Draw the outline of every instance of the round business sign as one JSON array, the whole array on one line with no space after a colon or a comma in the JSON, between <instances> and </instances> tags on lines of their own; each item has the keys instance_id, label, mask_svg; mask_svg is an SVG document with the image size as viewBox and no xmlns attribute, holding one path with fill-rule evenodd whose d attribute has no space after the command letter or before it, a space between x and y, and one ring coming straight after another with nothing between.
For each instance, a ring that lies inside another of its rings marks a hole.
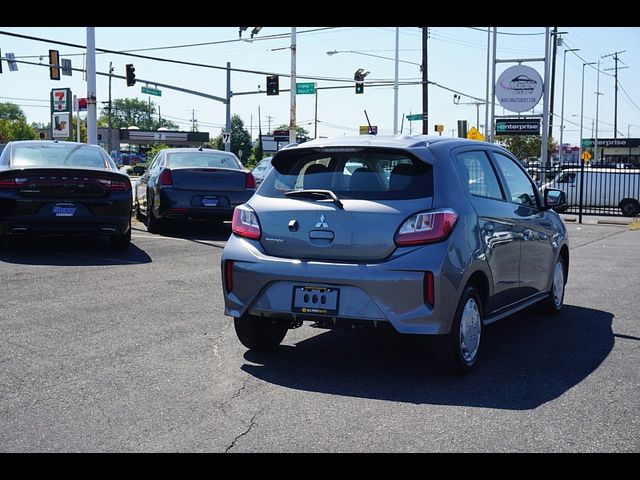
<instances>
[{"instance_id":1,"label":"round business sign","mask_svg":"<svg viewBox=\"0 0 640 480\"><path fill-rule=\"evenodd\" d=\"M543 82L541 77L537 71L531 67L523 65L517 65L510 67L501 74L496 85L496 96L501 106L510 111L515 112L522 112L533 109L539 102L543 93Z\"/></svg>"}]
</instances>

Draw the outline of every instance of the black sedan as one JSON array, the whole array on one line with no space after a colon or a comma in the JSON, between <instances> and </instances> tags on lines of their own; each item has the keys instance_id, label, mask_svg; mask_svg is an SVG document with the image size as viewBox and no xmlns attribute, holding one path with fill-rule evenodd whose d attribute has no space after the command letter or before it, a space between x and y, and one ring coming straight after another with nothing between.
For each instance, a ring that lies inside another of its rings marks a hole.
<instances>
[{"instance_id":1,"label":"black sedan","mask_svg":"<svg viewBox=\"0 0 640 480\"><path fill-rule=\"evenodd\" d=\"M210 149L196 148L176 148L161 150L153 160L148 169L139 179L136 185L135 205L137 218L145 221L148 232L155 233L166 220L186 220L207 221L213 224L219 224L226 220L231 220L235 206L245 203L255 192L255 179L233 153Z\"/></svg>"},{"instance_id":2,"label":"black sedan","mask_svg":"<svg viewBox=\"0 0 640 480\"><path fill-rule=\"evenodd\" d=\"M6 245L8 240L25 234L44 235L98 235L109 236L112 248L125 249L129 246L131 238L131 214L132 204L131 183L129 177L119 171L111 158L101 147L74 142L52 141L15 141L7 144L0 156L0 245Z\"/></svg>"}]
</instances>

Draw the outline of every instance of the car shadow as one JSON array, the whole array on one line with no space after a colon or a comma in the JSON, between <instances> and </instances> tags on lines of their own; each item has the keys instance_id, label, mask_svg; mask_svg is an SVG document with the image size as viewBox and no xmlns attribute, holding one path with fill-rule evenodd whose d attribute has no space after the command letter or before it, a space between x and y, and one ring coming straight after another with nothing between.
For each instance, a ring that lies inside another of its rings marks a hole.
<instances>
[{"instance_id":1,"label":"car shadow","mask_svg":"<svg viewBox=\"0 0 640 480\"><path fill-rule=\"evenodd\" d=\"M204 242L213 241L221 241L226 242L231 234L231 222L226 222L220 225L216 225L203 222L194 222L174 220L163 224L157 235L173 238L178 238L191 241L197 243L201 243L212 246ZM141 229L146 230L143 224Z\"/></svg>"},{"instance_id":2,"label":"car shadow","mask_svg":"<svg viewBox=\"0 0 640 480\"><path fill-rule=\"evenodd\" d=\"M143 264L152 262L151 258L147 253L132 242L126 250L119 250L111 249L108 238L102 237L80 236L76 237L38 236L26 236L18 239L13 239L8 249L0 250L0 262L30 265L88 266L117 265Z\"/></svg>"},{"instance_id":3,"label":"car shadow","mask_svg":"<svg viewBox=\"0 0 640 480\"><path fill-rule=\"evenodd\" d=\"M560 396L592 373L613 349L614 337L611 329L613 313L566 304L560 314L552 317L541 317L533 307L483 329L483 342L475 370L466 376L453 376L440 373L427 350L425 337L398 334L393 332L331 330L301 341L294 346L282 345L275 351L269 353L245 352L245 359L250 362L243 365L242 370L264 381L299 390L419 404L455 405L518 410L533 409Z\"/></svg>"}]
</instances>

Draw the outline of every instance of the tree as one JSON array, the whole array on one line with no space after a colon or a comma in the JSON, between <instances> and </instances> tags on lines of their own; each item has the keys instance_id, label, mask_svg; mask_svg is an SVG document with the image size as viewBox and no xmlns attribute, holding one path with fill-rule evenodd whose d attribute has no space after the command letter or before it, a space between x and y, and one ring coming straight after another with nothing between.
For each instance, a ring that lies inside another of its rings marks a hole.
<instances>
[{"instance_id":1,"label":"tree","mask_svg":"<svg viewBox=\"0 0 640 480\"><path fill-rule=\"evenodd\" d=\"M296 136L298 137L309 138L309 131L304 128L300 126L299 125L296 129ZM289 131L289 126L287 125L283 124L278 127L274 130L285 130Z\"/></svg>"},{"instance_id":2,"label":"tree","mask_svg":"<svg viewBox=\"0 0 640 480\"><path fill-rule=\"evenodd\" d=\"M541 136L533 135L501 135L496 137L497 142L503 145L515 155L520 161L537 160L540 158L541 150ZM549 136L548 144L550 150L553 150L554 144L553 139Z\"/></svg>"},{"instance_id":3,"label":"tree","mask_svg":"<svg viewBox=\"0 0 640 480\"><path fill-rule=\"evenodd\" d=\"M132 126L136 126L142 129L149 130L156 130L161 127L177 130L179 125L171 121L163 118L159 121L156 114L157 110L154 102L149 102L135 98L126 98L112 100L111 126L115 129L126 128ZM109 121L108 109L104 107L98 120L98 126L103 127L108 127Z\"/></svg>"},{"instance_id":4,"label":"tree","mask_svg":"<svg viewBox=\"0 0 640 480\"><path fill-rule=\"evenodd\" d=\"M244 161L245 165L248 162L252 147L251 137L248 131L244 127L244 123L238 114L234 114L231 119L231 151ZM222 134L221 134L208 143L209 146L220 150L225 150L224 146ZM242 149L242 156L238 153Z\"/></svg>"},{"instance_id":5,"label":"tree","mask_svg":"<svg viewBox=\"0 0 640 480\"><path fill-rule=\"evenodd\" d=\"M147 151L146 156L146 160L144 163L145 165L149 165L150 163L161 150L168 148L170 148L167 144L162 144L154 143L152 147Z\"/></svg>"},{"instance_id":6,"label":"tree","mask_svg":"<svg viewBox=\"0 0 640 480\"><path fill-rule=\"evenodd\" d=\"M13 120L27 120L22 110L18 105L8 102L0 102L0 119Z\"/></svg>"}]
</instances>

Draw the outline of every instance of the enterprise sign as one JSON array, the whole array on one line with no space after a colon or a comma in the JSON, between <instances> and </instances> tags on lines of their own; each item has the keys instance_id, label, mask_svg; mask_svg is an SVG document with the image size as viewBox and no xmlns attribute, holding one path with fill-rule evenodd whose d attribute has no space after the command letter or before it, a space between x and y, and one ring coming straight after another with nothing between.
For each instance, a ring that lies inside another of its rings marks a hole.
<instances>
[{"instance_id":1,"label":"enterprise sign","mask_svg":"<svg viewBox=\"0 0 640 480\"><path fill-rule=\"evenodd\" d=\"M496 119L496 135L540 135L540 119Z\"/></svg>"}]
</instances>

